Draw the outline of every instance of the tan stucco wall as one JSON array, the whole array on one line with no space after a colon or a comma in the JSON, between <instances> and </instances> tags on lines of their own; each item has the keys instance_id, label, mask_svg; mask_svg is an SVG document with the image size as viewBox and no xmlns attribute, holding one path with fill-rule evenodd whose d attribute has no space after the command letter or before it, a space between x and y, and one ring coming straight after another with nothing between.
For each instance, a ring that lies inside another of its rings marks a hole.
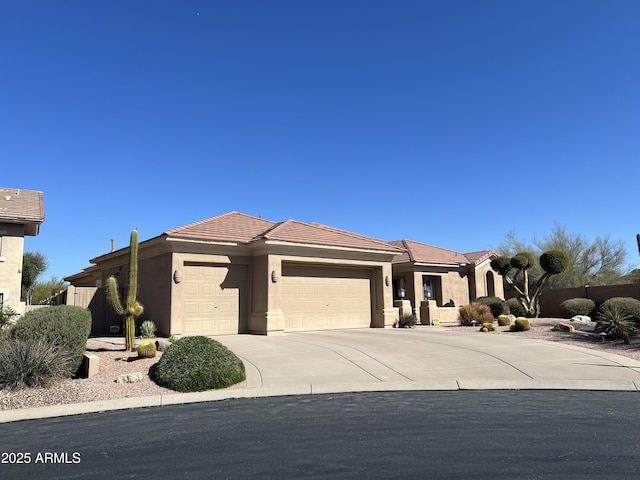
<instances>
[{"instance_id":1,"label":"tan stucco wall","mask_svg":"<svg viewBox=\"0 0 640 480\"><path fill-rule=\"evenodd\" d=\"M24 313L25 309L25 303L20 301L20 297L22 273L22 267L24 247L24 226L17 224L8 224L0 223L0 293L3 293L4 303L20 313Z\"/></svg>"}]
</instances>

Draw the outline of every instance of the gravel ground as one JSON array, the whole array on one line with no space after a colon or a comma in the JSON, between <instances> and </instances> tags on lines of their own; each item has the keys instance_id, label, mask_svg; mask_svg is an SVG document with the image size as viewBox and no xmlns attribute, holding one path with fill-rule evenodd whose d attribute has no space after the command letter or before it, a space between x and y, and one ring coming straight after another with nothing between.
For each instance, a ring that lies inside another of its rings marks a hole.
<instances>
[{"instance_id":1,"label":"gravel ground","mask_svg":"<svg viewBox=\"0 0 640 480\"><path fill-rule=\"evenodd\" d=\"M161 356L160 351L154 359L138 359L136 353L124 352L123 346L89 339L86 349L99 356L99 373L90 379L71 379L62 381L47 389L39 388L25 389L13 392L0 389L0 410L27 408L152 395L175 394L176 392L156 385L152 380L153 368ZM559 342L625 356L640 361L640 337L632 337L630 345L626 345L620 340L615 341L607 340L603 343L600 337L594 333L594 323L579 323L561 319L541 318L532 320L532 329L526 332L509 332L507 327L500 327L497 332L483 333L476 327L445 326L439 327L462 334L495 335L513 335L525 338ZM136 383L115 383L116 377L122 373L143 372L143 381ZM551 331L552 327L560 322L573 325L576 331L571 333ZM244 382L229 388L241 388L247 385Z\"/></svg>"}]
</instances>

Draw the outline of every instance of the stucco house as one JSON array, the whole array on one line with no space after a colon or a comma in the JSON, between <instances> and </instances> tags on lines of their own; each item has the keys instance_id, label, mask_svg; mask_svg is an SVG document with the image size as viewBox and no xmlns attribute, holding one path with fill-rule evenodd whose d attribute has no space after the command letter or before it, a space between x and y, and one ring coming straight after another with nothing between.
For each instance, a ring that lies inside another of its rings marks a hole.
<instances>
[{"instance_id":1,"label":"stucco house","mask_svg":"<svg viewBox=\"0 0 640 480\"><path fill-rule=\"evenodd\" d=\"M24 313L25 303L20 301L24 247L24 236L38 236L40 226L44 220L44 201L42 192L14 188L0 187L0 307L9 306L19 313Z\"/></svg>"},{"instance_id":2,"label":"stucco house","mask_svg":"<svg viewBox=\"0 0 640 480\"><path fill-rule=\"evenodd\" d=\"M436 319L442 322L457 322L458 307L469 303L478 297L489 296L504 297L502 279L491 270L490 261L499 255L494 250L480 251L465 254L409 240L397 240L390 243L404 250L393 258L392 265L393 272L394 298L396 302L410 302L410 308L421 324L430 324Z\"/></svg>"},{"instance_id":3,"label":"stucco house","mask_svg":"<svg viewBox=\"0 0 640 480\"><path fill-rule=\"evenodd\" d=\"M392 259L404 249L384 241L323 225L292 220L275 222L236 212L231 212L168 231L139 244L139 300L145 307L144 318L154 321L161 335L212 335L246 333L269 334L294 331L391 326L396 319L392 289ZM65 279L76 287L96 287L102 292L108 277L115 274L121 287L126 285L129 246L91 259L92 266ZM94 321L93 334L106 333L117 318L108 314Z\"/></svg>"}]
</instances>

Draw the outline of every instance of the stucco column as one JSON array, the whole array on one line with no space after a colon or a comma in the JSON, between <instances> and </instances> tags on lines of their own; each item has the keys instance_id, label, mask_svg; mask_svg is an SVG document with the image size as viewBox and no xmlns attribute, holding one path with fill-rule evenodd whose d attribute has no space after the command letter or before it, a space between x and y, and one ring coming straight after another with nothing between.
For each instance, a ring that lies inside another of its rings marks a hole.
<instances>
[{"instance_id":1,"label":"stucco column","mask_svg":"<svg viewBox=\"0 0 640 480\"><path fill-rule=\"evenodd\" d=\"M252 307L249 322L249 332L256 334L270 335L284 332L285 324L285 319L280 305L282 269L282 263L280 257L271 255L262 255L254 258L253 264Z\"/></svg>"},{"instance_id":2,"label":"stucco column","mask_svg":"<svg viewBox=\"0 0 640 480\"><path fill-rule=\"evenodd\" d=\"M373 318L372 327L377 328L392 327L396 319L396 315L393 303L393 289L391 265L390 263L378 268L374 268L374 272L372 280L372 293L374 300L375 312Z\"/></svg>"}]
</instances>

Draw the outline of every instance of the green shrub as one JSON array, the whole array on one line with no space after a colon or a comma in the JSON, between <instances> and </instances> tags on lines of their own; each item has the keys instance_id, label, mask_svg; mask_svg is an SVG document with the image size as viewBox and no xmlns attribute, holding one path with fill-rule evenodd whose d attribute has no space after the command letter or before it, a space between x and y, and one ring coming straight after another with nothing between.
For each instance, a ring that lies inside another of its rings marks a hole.
<instances>
[{"instance_id":1,"label":"green shrub","mask_svg":"<svg viewBox=\"0 0 640 480\"><path fill-rule=\"evenodd\" d=\"M459 324L462 326L472 326L474 321L476 325L482 325L486 323L493 323L494 318L489 307L485 305L476 302L472 302L471 304L459 307Z\"/></svg>"},{"instance_id":2,"label":"green shrub","mask_svg":"<svg viewBox=\"0 0 640 480\"><path fill-rule=\"evenodd\" d=\"M517 317L526 316L526 312L522 305L517 298L511 298L507 300L507 303L509 308L509 312Z\"/></svg>"},{"instance_id":3,"label":"green shrub","mask_svg":"<svg viewBox=\"0 0 640 480\"><path fill-rule=\"evenodd\" d=\"M498 318L500 315L509 313L509 307L506 301L498 297L492 296L487 296L485 297L480 297L476 299L476 302L489 306L494 318Z\"/></svg>"},{"instance_id":4,"label":"green shrub","mask_svg":"<svg viewBox=\"0 0 640 480\"><path fill-rule=\"evenodd\" d=\"M605 333L608 339L620 339L625 337L625 335L630 336L636 334L635 323L631 314L619 303L612 303L607 306L605 302L600 308L598 312L598 320L595 329L596 333Z\"/></svg>"},{"instance_id":5,"label":"green shrub","mask_svg":"<svg viewBox=\"0 0 640 480\"><path fill-rule=\"evenodd\" d=\"M546 252L545 252L540 256L539 261L540 265L545 272L552 275L559 274L565 271L569 264L569 257L564 251L556 250L551 250Z\"/></svg>"},{"instance_id":6,"label":"green shrub","mask_svg":"<svg viewBox=\"0 0 640 480\"><path fill-rule=\"evenodd\" d=\"M10 326L13 322L19 315L14 309L7 305L3 305L0 309L0 331Z\"/></svg>"},{"instance_id":7,"label":"green shrub","mask_svg":"<svg viewBox=\"0 0 640 480\"><path fill-rule=\"evenodd\" d=\"M529 319L524 317L517 317L514 323L514 331L518 332L531 330L530 329L531 327Z\"/></svg>"},{"instance_id":8,"label":"green shrub","mask_svg":"<svg viewBox=\"0 0 640 480\"><path fill-rule=\"evenodd\" d=\"M609 307L618 306L631 316L631 320L637 323L640 323L640 300L630 297L613 297L603 302L602 307ZM601 308L596 316L599 321L600 314Z\"/></svg>"},{"instance_id":9,"label":"green shrub","mask_svg":"<svg viewBox=\"0 0 640 480\"><path fill-rule=\"evenodd\" d=\"M560 304L560 309L564 318L571 318L577 315L584 315L592 317L597 305L593 300L586 298L573 298L566 300Z\"/></svg>"},{"instance_id":10,"label":"green shrub","mask_svg":"<svg viewBox=\"0 0 640 480\"><path fill-rule=\"evenodd\" d=\"M244 365L238 357L224 346L215 340L201 336L194 336L181 338L170 345L164 352L157 365L155 373L155 381L160 385L181 392L191 392L225 388L245 380L246 376Z\"/></svg>"},{"instance_id":11,"label":"green shrub","mask_svg":"<svg viewBox=\"0 0 640 480\"><path fill-rule=\"evenodd\" d=\"M75 375L82 362L84 353L91 328L91 315L88 309L74 306L52 306L28 312L17 321L10 332L10 339L21 340L36 340L41 339L46 342L68 350L72 355L72 361L66 366L65 377L71 377Z\"/></svg>"},{"instance_id":12,"label":"green shrub","mask_svg":"<svg viewBox=\"0 0 640 480\"><path fill-rule=\"evenodd\" d=\"M0 348L0 388L14 390L29 387L46 387L66 376L74 360L71 352L67 349L43 339L28 338L30 339L13 339L3 344Z\"/></svg>"},{"instance_id":13,"label":"green shrub","mask_svg":"<svg viewBox=\"0 0 640 480\"><path fill-rule=\"evenodd\" d=\"M509 315L503 314L498 316L498 325L501 326L507 326L511 325L511 318Z\"/></svg>"},{"instance_id":14,"label":"green shrub","mask_svg":"<svg viewBox=\"0 0 640 480\"><path fill-rule=\"evenodd\" d=\"M155 324L154 322L149 320L144 320L140 326L141 337L144 338L153 338L155 337L155 333L157 329Z\"/></svg>"}]
</instances>

